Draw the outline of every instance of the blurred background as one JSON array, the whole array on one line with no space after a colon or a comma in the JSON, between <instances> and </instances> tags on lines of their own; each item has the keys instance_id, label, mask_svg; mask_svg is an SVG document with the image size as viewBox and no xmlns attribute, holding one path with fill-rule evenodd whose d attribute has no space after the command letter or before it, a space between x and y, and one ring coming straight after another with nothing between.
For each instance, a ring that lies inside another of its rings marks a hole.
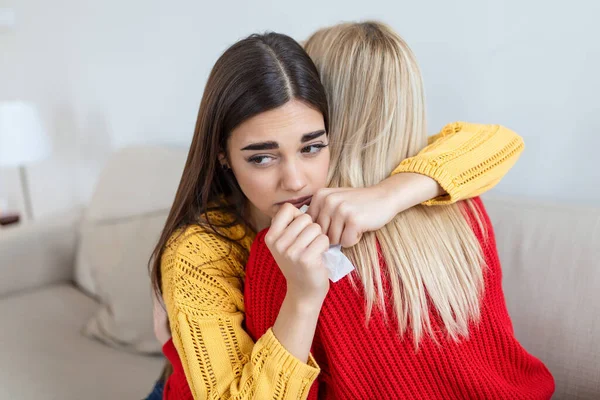
<instances>
[{"instance_id":1,"label":"blurred background","mask_svg":"<svg viewBox=\"0 0 600 400\"><path fill-rule=\"evenodd\" d=\"M253 32L278 31L302 41L319 28L344 21L382 20L402 35L415 52L424 75L427 97L429 130L432 135L449 122L462 121L504 125L523 136L527 148L516 165L486 199L503 268L503 289L518 341L547 365L556 380L556 399L599 399L600 391L600 166L597 162L600 149L600 2L593 0L552 1L530 0L413 0L204 1L191 0L0 0L0 399L141 399L150 392L165 362L154 334L147 263L170 208L192 135L204 86L212 65L228 46Z\"/></svg>"},{"instance_id":2,"label":"blurred background","mask_svg":"<svg viewBox=\"0 0 600 400\"><path fill-rule=\"evenodd\" d=\"M600 170L594 163L600 144L600 48L598 44L600 3L589 0L558 2L510 0L502 1L463 0L459 1L304 1L292 4L278 1L233 2L121 0L0 0L0 101L24 100L35 104L51 143L51 151L40 161L26 165L33 212L37 216L49 215L88 202L102 166L114 150L133 144L169 144L186 147L190 142L202 90L212 65L227 46L250 33L270 30L284 32L301 41L319 27L347 20L379 19L390 24L406 39L416 53L425 77L430 133L434 133L446 123L457 120L502 124L523 135L527 148L520 161L492 193L600 205ZM10 209L24 210L17 168L0 167L0 196Z\"/></svg>"}]
</instances>

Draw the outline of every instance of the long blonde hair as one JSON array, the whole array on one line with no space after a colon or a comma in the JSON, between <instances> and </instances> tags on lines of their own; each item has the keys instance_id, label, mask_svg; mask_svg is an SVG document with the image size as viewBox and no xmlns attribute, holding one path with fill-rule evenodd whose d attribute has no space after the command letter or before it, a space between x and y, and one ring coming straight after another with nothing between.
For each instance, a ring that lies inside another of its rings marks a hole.
<instances>
[{"instance_id":1,"label":"long blonde hair","mask_svg":"<svg viewBox=\"0 0 600 400\"><path fill-rule=\"evenodd\" d=\"M427 145L425 102L421 73L413 53L403 39L389 27L379 22L341 24L317 31L305 42L305 48L317 66L329 99L331 167L329 179L330 187L368 187L383 181L402 160L415 155ZM473 204L468 203L431 207L421 205L400 213L382 229L364 235L357 245L344 251L356 267L365 293L367 318L371 315L374 305L386 313L386 296L390 295L400 335L411 330L416 347L425 334L436 338L429 311L437 312L448 336L455 340L468 336L468 325L480 319L480 301L483 291L483 259L481 247L465 215L465 205L474 210ZM378 245L385 263L385 271L380 269Z\"/></svg>"}]
</instances>

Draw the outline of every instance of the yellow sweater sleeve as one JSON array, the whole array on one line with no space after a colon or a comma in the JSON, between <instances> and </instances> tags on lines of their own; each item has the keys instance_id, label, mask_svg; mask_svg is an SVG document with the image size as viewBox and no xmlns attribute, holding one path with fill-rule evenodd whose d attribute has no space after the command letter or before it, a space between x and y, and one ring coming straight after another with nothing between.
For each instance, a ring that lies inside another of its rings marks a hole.
<instances>
[{"instance_id":1,"label":"yellow sweater sleeve","mask_svg":"<svg viewBox=\"0 0 600 400\"><path fill-rule=\"evenodd\" d=\"M169 241L161 259L162 287L174 343L182 363L194 399L305 399L320 370L312 356L307 363L303 363L288 352L269 329L255 344L242 325L245 313L242 287L245 259L241 252L219 237L197 226L188 229L176 239Z\"/></svg>"},{"instance_id":2,"label":"yellow sweater sleeve","mask_svg":"<svg viewBox=\"0 0 600 400\"><path fill-rule=\"evenodd\" d=\"M426 205L434 205L449 204L480 195L495 186L513 166L524 149L524 143L522 138L511 130L499 125L489 125L460 122L455 122L444 127L440 133L431 137L428 146L415 156L404 160L400 164L392 173L411 172L428 176L437 181L447 194L425 202Z\"/></svg>"}]
</instances>

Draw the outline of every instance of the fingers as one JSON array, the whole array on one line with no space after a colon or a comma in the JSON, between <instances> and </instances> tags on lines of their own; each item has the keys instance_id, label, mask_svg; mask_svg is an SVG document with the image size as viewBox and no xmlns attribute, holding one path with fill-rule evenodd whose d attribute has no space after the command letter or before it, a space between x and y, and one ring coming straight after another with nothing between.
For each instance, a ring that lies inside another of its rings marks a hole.
<instances>
[{"instance_id":1,"label":"fingers","mask_svg":"<svg viewBox=\"0 0 600 400\"><path fill-rule=\"evenodd\" d=\"M339 201L336 194L346 192L352 190L351 188L325 188L323 189L319 189L313 196L311 200L310 206L307 212L313 219L313 221L317 222L319 216L324 213L323 209L327 206L327 210L335 209L335 207Z\"/></svg>"},{"instance_id":2,"label":"fingers","mask_svg":"<svg viewBox=\"0 0 600 400\"><path fill-rule=\"evenodd\" d=\"M330 228L332 220L331 219L330 213L325 212L321 212L316 221L316 222L320 227L321 225L322 233L327 234Z\"/></svg>"},{"instance_id":3,"label":"fingers","mask_svg":"<svg viewBox=\"0 0 600 400\"><path fill-rule=\"evenodd\" d=\"M304 214L300 214L285 228L276 241L275 245L280 253L282 253L299 240L301 235L304 233L305 229L311 225L314 225L318 230L317 234L321 233L320 227L312 222L311 216ZM304 245L309 245L310 241Z\"/></svg>"},{"instance_id":4,"label":"fingers","mask_svg":"<svg viewBox=\"0 0 600 400\"><path fill-rule=\"evenodd\" d=\"M327 235L330 244L340 244L344 247L351 247L358 243L362 236L363 230L359 228L355 217L352 213L353 207L352 199L347 198L353 193L344 193L353 190L348 188L338 188L334 189L321 189L313 196L307 215L320 226L323 234ZM273 219L271 227L265 238L267 245L271 248L277 241L277 249L281 254L294 244L303 230L307 228L311 221L305 217L299 218L302 214L296 207L286 203L280 209Z\"/></svg>"},{"instance_id":5,"label":"fingers","mask_svg":"<svg viewBox=\"0 0 600 400\"><path fill-rule=\"evenodd\" d=\"M327 189L319 190L313 198L308 212L313 218L322 228L323 233L328 236L331 244L341 244L345 247L350 247L358 243L362 235L362 231L358 228L354 222L355 218L352 214L353 207L351 205L352 199L347 198L352 195L352 189L348 188L338 188L336 189Z\"/></svg>"},{"instance_id":6,"label":"fingers","mask_svg":"<svg viewBox=\"0 0 600 400\"><path fill-rule=\"evenodd\" d=\"M335 194L339 192L330 191L320 194L320 195L318 200L319 208L316 214L316 219L314 219L322 228L323 233L328 234L332 220L335 216L336 210L340 203L341 197ZM311 206L309 209L310 212L312 208L312 200L311 202Z\"/></svg>"},{"instance_id":7,"label":"fingers","mask_svg":"<svg viewBox=\"0 0 600 400\"><path fill-rule=\"evenodd\" d=\"M328 250L330 246L330 242L327 236L323 234L318 234L310 244L305 250L302 255L302 257L305 257L310 260L314 259L318 259L322 260L321 256L324 252Z\"/></svg>"},{"instance_id":8,"label":"fingers","mask_svg":"<svg viewBox=\"0 0 600 400\"><path fill-rule=\"evenodd\" d=\"M281 235L288 226L297 216L302 215L302 212L292 205L288 203L284 203L280 208L277 213L273 218L269 230L265 236L265 241L268 247L272 246L275 242Z\"/></svg>"},{"instance_id":9,"label":"fingers","mask_svg":"<svg viewBox=\"0 0 600 400\"><path fill-rule=\"evenodd\" d=\"M338 208L332 226L328 235L332 244L339 244L343 247L351 247L357 244L362 236L363 232L360 228L356 216L349 207L342 203Z\"/></svg>"},{"instance_id":10,"label":"fingers","mask_svg":"<svg viewBox=\"0 0 600 400\"><path fill-rule=\"evenodd\" d=\"M324 204L324 201L328 194L332 192L333 189L323 188L325 189L319 189L313 196L310 203L310 206L307 212L312 218L316 222L320 212Z\"/></svg>"},{"instance_id":11,"label":"fingers","mask_svg":"<svg viewBox=\"0 0 600 400\"><path fill-rule=\"evenodd\" d=\"M363 233L358 230L352 223L346 223L339 244L345 248L351 247L355 245L359 242L362 237Z\"/></svg>"},{"instance_id":12,"label":"fingers","mask_svg":"<svg viewBox=\"0 0 600 400\"><path fill-rule=\"evenodd\" d=\"M345 222L345 217L339 211L335 212L327 231L325 232L329 238L330 243L334 245L340 243L341 237L344 230Z\"/></svg>"},{"instance_id":13,"label":"fingers","mask_svg":"<svg viewBox=\"0 0 600 400\"><path fill-rule=\"evenodd\" d=\"M335 199L329 202L322 211L322 215L328 214L331 221L324 232L329 238L330 244L334 245L340 243L344 231L351 215L351 208L342 200L340 195L336 200L333 196L329 196Z\"/></svg>"},{"instance_id":14,"label":"fingers","mask_svg":"<svg viewBox=\"0 0 600 400\"><path fill-rule=\"evenodd\" d=\"M323 235L321 231L321 227L317 224L311 221L295 239L287 251L288 256L295 262L299 261L301 256L304 254L309 246L318 236ZM310 219L309 215L305 216Z\"/></svg>"}]
</instances>

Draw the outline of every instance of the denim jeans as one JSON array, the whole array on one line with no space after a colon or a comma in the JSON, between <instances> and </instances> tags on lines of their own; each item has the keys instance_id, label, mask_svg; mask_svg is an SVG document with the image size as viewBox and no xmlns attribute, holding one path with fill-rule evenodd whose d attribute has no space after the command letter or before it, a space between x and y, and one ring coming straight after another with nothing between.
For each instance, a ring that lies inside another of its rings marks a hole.
<instances>
[{"instance_id":1,"label":"denim jeans","mask_svg":"<svg viewBox=\"0 0 600 400\"><path fill-rule=\"evenodd\" d=\"M145 400L162 400L163 398L164 381L157 381L152 391Z\"/></svg>"}]
</instances>

